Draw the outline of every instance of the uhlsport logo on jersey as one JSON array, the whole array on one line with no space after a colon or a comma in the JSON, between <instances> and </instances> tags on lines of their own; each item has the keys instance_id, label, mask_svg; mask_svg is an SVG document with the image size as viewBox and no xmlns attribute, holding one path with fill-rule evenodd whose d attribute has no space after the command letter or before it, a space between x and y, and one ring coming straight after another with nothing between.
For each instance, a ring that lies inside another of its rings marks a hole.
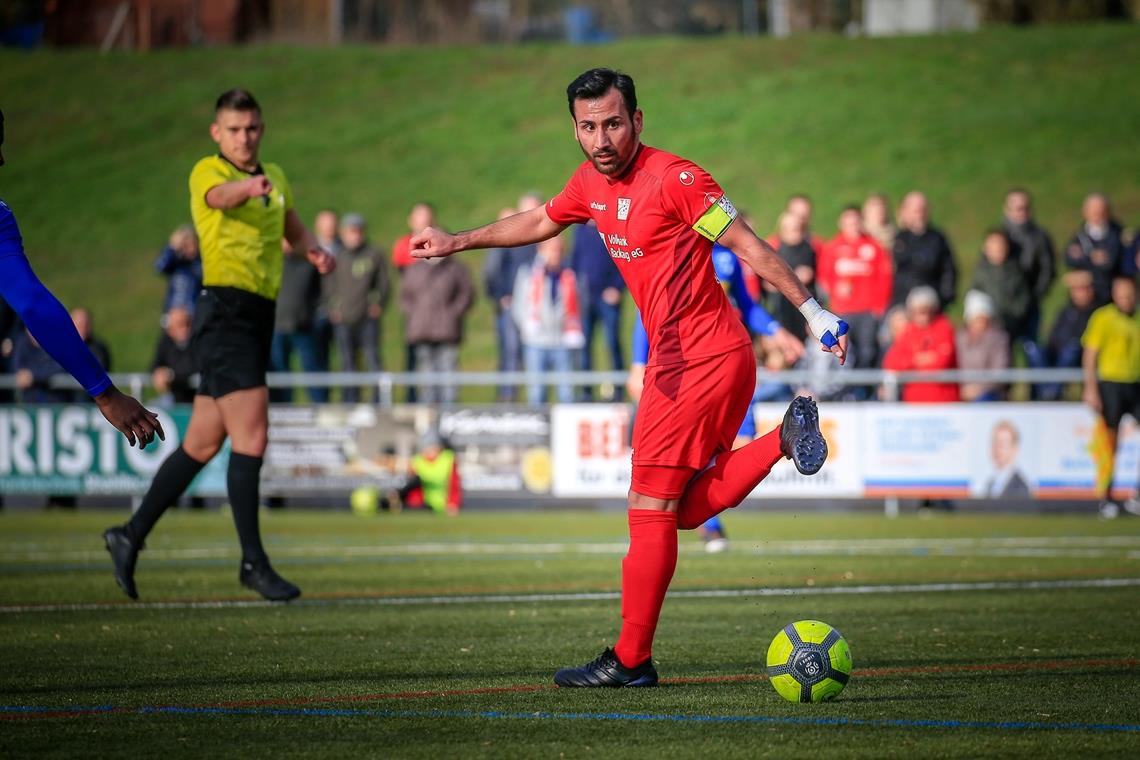
<instances>
[{"instance_id":1,"label":"uhlsport logo on jersey","mask_svg":"<svg viewBox=\"0 0 1140 760\"><path fill-rule=\"evenodd\" d=\"M619 197L617 200L617 219L623 221L628 220L631 206L631 199Z\"/></svg>"},{"instance_id":2,"label":"uhlsport logo on jersey","mask_svg":"<svg viewBox=\"0 0 1140 760\"><path fill-rule=\"evenodd\" d=\"M695 177L693 173L688 171L683 171L679 174L678 178L681 184L686 186L690 186L695 182Z\"/></svg>"}]
</instances>

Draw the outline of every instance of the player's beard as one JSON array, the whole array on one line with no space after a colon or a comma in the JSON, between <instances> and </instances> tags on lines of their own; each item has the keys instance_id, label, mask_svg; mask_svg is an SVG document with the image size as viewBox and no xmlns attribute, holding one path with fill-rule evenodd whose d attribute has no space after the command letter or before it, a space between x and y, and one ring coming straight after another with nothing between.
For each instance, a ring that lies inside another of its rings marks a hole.
<instances>
[{"instance_id":1,"label":"player's beard","mask_svg":"<svg viewBox=\"0 0 1140 760\"><path fill-rule=\"evenodd\" d=\"M579 143L582 152L598 172L606 176L612 177L620 175L628 166L630 162L630 158L628 155L623 161L616 150L600 152L601 155L589 151ZM611 157L615 160L611 163L604 164L600 162L599 158L609 158Z\"/></svg>"}]
</instances>

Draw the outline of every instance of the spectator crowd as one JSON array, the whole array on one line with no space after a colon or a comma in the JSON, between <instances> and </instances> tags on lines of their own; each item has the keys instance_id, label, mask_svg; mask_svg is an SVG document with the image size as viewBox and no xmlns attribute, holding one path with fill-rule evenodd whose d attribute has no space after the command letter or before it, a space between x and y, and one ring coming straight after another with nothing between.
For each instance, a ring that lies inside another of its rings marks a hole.
<instances>
[{"instance_id":1,"label":"spectator crowd","mask_svg":"<svg viewBox=\"0 0 1140 760\"><path fill-rule=\"evenodd\" d=\"M1114 278L1136 278L1140 263L1140 233L1129 239L1103 193L1085 197L1078 226L1058 253L1050 234L1034 220L1030 192L1013 188L981 241L969 280L961 277L950 239L934 221L929 202L921 192L906 193L893 216L888 198L878 193L842 209L830 238L818 233L809 196L791 195L768 242L818 300L850 324L850 360L844 369L810 352L791 358L768 335L755 338L760 364L768 369L807 368L812 379L799 389L769 382L759 385L758 399L779 401L805 389L823 400L880 398L881 389L844 384L836 374L852 367L908 371L1007 369L1018 359L1033 368L1080 368L1083 336L1092 313L1111 302ZM338 259L335 272L323 276L303 257L285 256L270 363L275 371L376 373L385 368L381 350L385 332L400 326L403 366L389 368L445 377L456 372L477 290L468 261L459 256L426 262L410 256L411 235L438 222L433 205L420 201L409 210L408 231L387 250L376 244L363 215L322 209L312 226L319 243ZM606 369L622 370L627 366L621 325L626 288L603 240L591 223L537 245L487 251L480 276L494 323L478 327L494 333L498 371L527 373L532 380L522 386L528 404L589 399L599 390L572 386L564 377L569 371L596 369L594 343ZM152 384L165 403L192 401L196 379L190 339L203 270L193 227L178 226L154 263L166 283L162 316L151 368ZM69 402L78 391L60 388L52 379L65 374L0 303L0 371L15 378L16 398L25 402ZM1009 389L995 382L910 382L901 389L903 401L991 401L1005 399ZM798 310L749 270L744 272L746 289L793 337L811 341ZM334 391L314 381L302 391L311 402L372 400L374 383ZM106 369L112 369L110 349L95 334L92 315L83 308L71 313L77 328ZM407 388L406 400L445 405L456 402L457 386L423 383ZM1042 303L1059 279L1067 300L1049 325L1042 323ZM545 203L542 196L530 192L499 213L502 219ZM1034 399L1058 400L1066 391L1059 383L1041 383L1030 389ZM499 402L522 402L518 384L497 388ZM301 397L295 389L274 388L271 399L285 403ZM621 399L620 383L606 397ZM948 315L961 312L957 325Z\"/></svg>"}]
</instances>

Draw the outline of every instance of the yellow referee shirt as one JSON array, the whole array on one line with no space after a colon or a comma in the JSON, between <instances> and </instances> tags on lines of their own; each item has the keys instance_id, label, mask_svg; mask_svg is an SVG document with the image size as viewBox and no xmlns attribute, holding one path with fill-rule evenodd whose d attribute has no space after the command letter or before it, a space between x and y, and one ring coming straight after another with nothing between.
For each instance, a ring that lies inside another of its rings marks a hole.
<instances>
[{"instance_id":1,"label":"yellow referee shirt","mask_svg":"<svg viewBox=\"0 0 1140 760\"><path fill-rule=\"evenodd\" d=\"M1097 351L1097 375L1100 380L1119 383L1140 383L1140 310L1129 316L1111 303L1096 310L1091 316L1081 341L1083 346Z\"/></svg>"},{"instance_id":2,"label":"yellow referee shirt","mask_svg":"<svg viewBox=\"0 0 1140 760\"><path fill-rule=\"evenodd\" d=\"M282 277L284 222L286 212L293 207L292 191L283 171L278 165L266 162L260 166L274 188L267 196L250 198L240 206L226 210L210 208L206 202L206 193L217 185L246 179L253 175L238 168L218 154L201 159L192 170L189 181L192 219L198 235L203 267L203 284L207 286L223 286L239 288L272 299L276 299Z\"/></svg>"}]
</instances>

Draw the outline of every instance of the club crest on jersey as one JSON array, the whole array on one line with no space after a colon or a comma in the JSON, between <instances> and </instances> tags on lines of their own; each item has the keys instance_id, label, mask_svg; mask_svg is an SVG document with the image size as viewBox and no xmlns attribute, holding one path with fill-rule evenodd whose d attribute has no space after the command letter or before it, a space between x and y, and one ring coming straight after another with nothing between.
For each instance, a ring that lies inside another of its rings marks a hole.
<instances>
[{"instance_id":1,"label":"club crest on jersey","mask_svg":"<svg viewBox=\"0 0 1140 760\"><path fill-rule=\"evenodd\" d=\"M622 221L628 220L631 206L631 199L619 197L617 200L617 219Z\"/></svg>"}]
</instances>

